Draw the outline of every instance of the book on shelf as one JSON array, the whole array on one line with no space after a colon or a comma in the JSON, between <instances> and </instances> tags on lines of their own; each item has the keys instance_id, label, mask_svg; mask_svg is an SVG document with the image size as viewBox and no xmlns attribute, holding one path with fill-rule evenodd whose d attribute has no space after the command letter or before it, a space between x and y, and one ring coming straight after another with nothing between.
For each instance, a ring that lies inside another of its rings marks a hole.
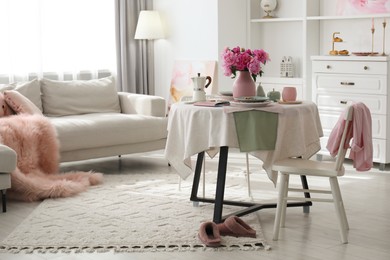
<instances>
[{"instance_id":1,"label":"book on shelf","mask_svg":"<svg viewBox=\"0 0 390 260\"><path fill-rule=\"evenodd\" d=\"M192 104L196 106L200 106L213 107L226 106L230 105L230 102L227 100L208 100L204 101L199 101Z\"/></svg>"}]
</instances>

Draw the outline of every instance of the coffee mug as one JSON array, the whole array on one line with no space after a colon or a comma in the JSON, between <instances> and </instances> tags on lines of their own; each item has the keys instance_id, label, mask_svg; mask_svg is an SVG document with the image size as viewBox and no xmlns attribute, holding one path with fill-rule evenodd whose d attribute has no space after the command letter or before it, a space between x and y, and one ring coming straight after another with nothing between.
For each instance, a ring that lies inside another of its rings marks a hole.
<instances>
[{"instance_id":1,"label":"coffee mug","mask_svg":"<svg viewBox=\"0 0 390 260\"><path fill-rule=\"evenodd\" d=\"M282 93L282 97L283 101L287 102L292 101L296 101L297 93L296 88L294 87L284 87Z\"/></svg>"}]
</instances>

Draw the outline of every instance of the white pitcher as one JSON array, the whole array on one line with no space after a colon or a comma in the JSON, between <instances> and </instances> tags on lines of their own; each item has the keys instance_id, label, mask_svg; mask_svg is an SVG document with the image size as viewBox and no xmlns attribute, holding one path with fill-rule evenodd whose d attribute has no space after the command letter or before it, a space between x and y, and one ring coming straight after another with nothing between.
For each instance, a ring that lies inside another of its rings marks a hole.
<instances>
[{"instance_id":1,"label":"white pitcher","mask_svg":"<svg viewBox=\"0 0 390 260\"><path fill-rule=\"evenodd\" d=\"M211 84L212 80L210 76L202 77L201 78L200 73L197 73L198 76L196 77L191 78L193 82L193 97L192 101L196 102L197 101L205 101L206 99L206 94L204 90L206 88Z\"/></svg>"}]
</instances>

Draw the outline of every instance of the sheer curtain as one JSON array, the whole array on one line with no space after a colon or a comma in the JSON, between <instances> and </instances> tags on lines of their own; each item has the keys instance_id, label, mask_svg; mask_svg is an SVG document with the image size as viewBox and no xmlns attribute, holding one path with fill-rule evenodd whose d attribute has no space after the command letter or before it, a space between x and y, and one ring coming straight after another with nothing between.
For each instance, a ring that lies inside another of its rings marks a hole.
<instances>
[{"instance_id":1,"label":"sheer curtain","mask_svg":"<svg viewBox=\"0 0 390 260\"><path fill-rule=\"evenodd\" d=\"M148 10L152 9L152 0L115 0L116 26L116 34L117 66L117 85L120 90L134 93L147 94L154 94L154 84L153 41L139 40L134 40L134 35L140 10Z\"/></svg>"},{"instance_id":2,"label":"sheer curtain","mask_svg":"<svg viewBox=\"0 0 390 260\"><path fill-rule=\"evenodd\" d=\"M0 32L2 36L0 42L0 83L4 83L31 79L31 77L40 77L54 75L59 79L70 78L82 78L83 72L89 71L93 78L108 71L116 73L115 32L115 6L113 0L0 0Z\"/></svg>"}]
</instances>

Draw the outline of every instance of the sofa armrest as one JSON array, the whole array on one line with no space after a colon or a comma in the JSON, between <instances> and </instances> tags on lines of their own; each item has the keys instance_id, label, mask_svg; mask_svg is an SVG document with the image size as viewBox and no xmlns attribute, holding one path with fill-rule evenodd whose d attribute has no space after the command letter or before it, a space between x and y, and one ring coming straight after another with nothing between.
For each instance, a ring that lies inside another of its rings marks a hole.
<instances>
[{"instance_id":1,"label":"sofa armrest","mask_svg":"<svg viewBox=\"0 0 390 260\"><path fill-rule=\"evenodd\" d=\"M164 98L158 96L139 94L124 92L118 92L120 103L122 113L127 114L139 114L153 116L162 117L166 117L166 102Z\"/></svg>"},{"instance_id":2,"label":"sofa armrest","mask_svg":"<svg viewBox=\"0 0 390 260\"><path fill-rule=\"evenodd\" d=\"M15 170L17 163L17 155L15 151L9 147L3 144L0 144L0 172L3 173L9 173Z\"/></svg>"}]
</instances>

